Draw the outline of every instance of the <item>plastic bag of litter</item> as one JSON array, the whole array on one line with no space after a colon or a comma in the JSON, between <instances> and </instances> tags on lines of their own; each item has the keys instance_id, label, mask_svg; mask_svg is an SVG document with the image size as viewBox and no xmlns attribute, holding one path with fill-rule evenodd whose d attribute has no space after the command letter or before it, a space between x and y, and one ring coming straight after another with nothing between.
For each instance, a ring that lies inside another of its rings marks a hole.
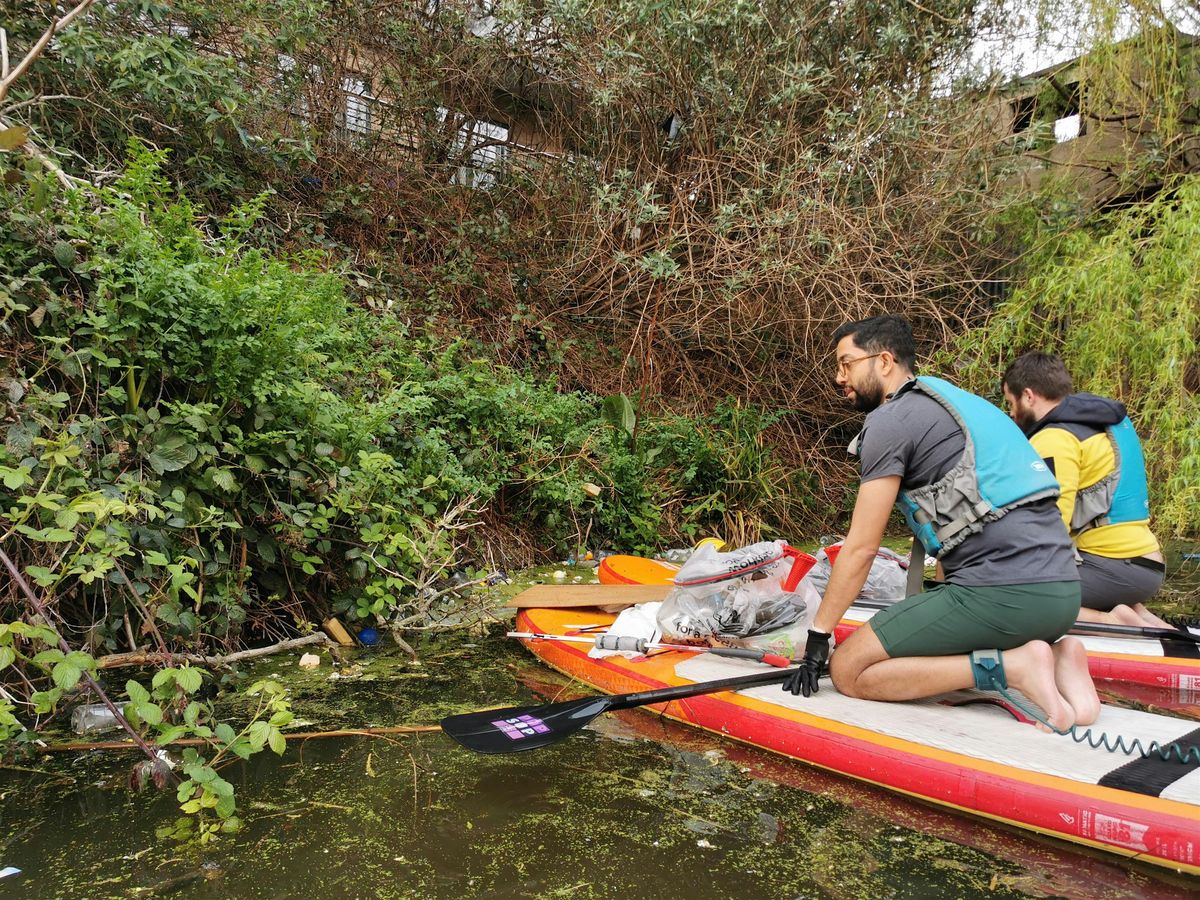
<instances>
[{"instance_id":1,"label":"plastic bag of litter","mask_svg":"<svg viewBox=\"0 0 1200 900\"><path fill-rule=\"evenodd\" d=\"M781 628L743 637L720 636L713 638L712 643L728 646L761 650L796 660L803 658L808 638L808 633L822 598L808 577L801 580L794 593L798 596L804 607L803 611L795 621Z\"/></svg>"},{"instance_id":2,"label":"plastic bag of litter","mask_svg":"<svg viewBox=\"0 0 1200 900\"><path fill-rule=\"evenodd\" d=\"M719 552L709 544L699 548L674 577L675 586L658 611L658 624L665 638L672 642L705 644L742 639L779 630L796 622L806 610L806 602L802 594L784 589L783 583L791 571L797 554L781 540L754 544L726 553Z\"/></svg>"},{"instance_id":3,"label":"plastic bag of litter","mask_svg":"<svg viewBox=\"0 0 1200 900\"><path fill-rule=\"evenodd\" d=\"M908 559L882 546L877 552L858 598L880 601L897 601L906 597ZM834 562L843 542L839 542L817 551L815 563L804 579L812 582L820 596L825 592Z\"/></svg>"}]
</instances>

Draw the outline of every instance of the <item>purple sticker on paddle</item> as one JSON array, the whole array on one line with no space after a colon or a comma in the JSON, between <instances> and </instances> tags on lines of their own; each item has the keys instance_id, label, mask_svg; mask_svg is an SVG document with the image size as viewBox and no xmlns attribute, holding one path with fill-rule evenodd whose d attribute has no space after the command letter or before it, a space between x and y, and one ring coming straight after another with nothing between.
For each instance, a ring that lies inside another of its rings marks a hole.
<instances>
[{"instance_id":1,"label":"purple sticker on paddle","mask_svg":"<svg viewBox=\"0 0 1200 900\"><path fill-rule=\"evenodd\" d=\"M551 730L541 719L528 715L501 720L496 720L491 723L512 740L519 740L539 734L545 734Z\"/></svg>"}]
</instances>

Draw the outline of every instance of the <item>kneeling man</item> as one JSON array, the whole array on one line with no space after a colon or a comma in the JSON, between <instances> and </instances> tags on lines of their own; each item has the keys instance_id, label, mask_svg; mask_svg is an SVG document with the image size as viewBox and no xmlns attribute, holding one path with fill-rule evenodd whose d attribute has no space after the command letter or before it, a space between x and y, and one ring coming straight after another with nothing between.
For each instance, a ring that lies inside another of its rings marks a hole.
<instances>
[{"instance_id":1,"label":"kneeling man","mask_svg":"<svg viewBox=\"0 0 1200 900\"><path fill-rule=\"evenodd\" d=\"M805 659L784 688L807 695L815 690L834 628L860 591L881 541L894 503L898 503L922 546L939 560L946 581L880 612L839 646L831 661L832 682L842 694L871 700L904 701L967 688L1012 685L1038 704L1056 730L1093 722L1100 711L1082 643L1064 636L1080 612L1080 590L1072 546L1057 510L1058 482L1010 418L992 404L941 379L916 376L915 349L910 325L902 317L885 315L843 325L835 333L837 382L854 408L867 413L863 429L850 448L861 460L861 480L850 527L809 634Z\"/></svg>"},{"instance_id":2,"label":"kneeling man","mask_svg":"<svg viewBox=\"0 0 1200 900\"><path fill-rule=\"evenodd\" d=\"M1139 626L1172 627L1143 604L1161 588L1166 571L1159 543L1151 530L1146 468L1140 441L1122 403L1092 394L1072 392L1072 378L1060 357L1033 351L1016 359L1004 373L1001 384L1010 414L1054 473L1062 490L1057 505L1078 551L1083 621Z\"/></svg>"}]
</instances>

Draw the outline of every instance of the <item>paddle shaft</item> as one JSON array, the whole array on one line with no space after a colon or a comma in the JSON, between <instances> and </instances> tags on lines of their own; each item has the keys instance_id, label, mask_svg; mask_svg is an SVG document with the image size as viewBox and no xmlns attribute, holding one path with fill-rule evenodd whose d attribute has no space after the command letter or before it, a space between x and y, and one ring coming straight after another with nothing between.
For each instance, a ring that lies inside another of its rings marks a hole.
<instances>
[{"instance_id":1,"label":"paddle shaft","mask_svg":"<svg viewBox=\"0 0 1200 900\"><path fill-rule=\"evenodd\" d=\"M784 668L794 663L791 659L757 649L716 647L653 642L633 637L605 635L583 636L558 635L542 633L514 631L507 633L507 637L528 640L540 640L570 642L591 644L603 650L643 653L653 649L710 653L719 657L750 660L767 664L777 668Z\"/></svg>"},{"instance_id":2,"label":"paddle shaft","mask_svg":"<svg viewBox=\"0 0 1200 900\"><path fill-rule=\"evenodd\" d=\"M707 682L703 682L608 697L607 710L619 710L663 702L668 702L689 697L784 681L794 670L790 669L782 671L775 669L744 676L739 676Z\"/></svg>"},{"instance_id":3,"label":"paddle shaft","mask_svg":"<svg viewBox=\"0 0 1200 900\"><path fill-rule=\"evenodd\" d=\"M1072 633L1087 632L1117 636L1180 640L1200 643L1200 637L1186 631L1148 626L1143 627L1126 625L1077 621L1071 627ZM858 599L853 602L853 606L869 609L882 610L896 604Z\"/></svg>"}]
</instances>

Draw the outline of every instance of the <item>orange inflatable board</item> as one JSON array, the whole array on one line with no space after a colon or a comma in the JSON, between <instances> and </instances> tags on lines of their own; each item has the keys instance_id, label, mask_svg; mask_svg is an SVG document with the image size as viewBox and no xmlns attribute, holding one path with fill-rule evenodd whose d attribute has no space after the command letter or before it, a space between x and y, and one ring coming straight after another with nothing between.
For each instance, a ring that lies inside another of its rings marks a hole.
<instances>
[{"instance_id":1,"label":"orange inflatable board","mask_svg":"<svg viewBox=\"0 0 1200 900\"><path fill-rule=\"evenodd\" d=\"M614 585L669 585L679 569L679 566L651 559L629 555L614 555L603 558L598 566L598 577L601 584Z\"/></svg>"},{"instance_id":2,"label":"orange inflatable board","mask_svg":"<svg viewBox=\"0 0 1200 900\"><path fill-rule=\"evenodd\" d=\"M994 704L990 695L966 690L923 701L878 703L842 696L830 684L809 698L796 697L773 684L732 693L705 694L651 707L667 717L837 773L940 805L1194 875L1200 874L1200 768L1189 762L1109 752L1083 738L1041 733ZM587 645L534 639L523 642L544 663L603 692L618 694L713 680L755 672L755 664L711 658L708 654L671 651L651 656L591 658ZM1194 721L1105 705L1095 730L1129 744L1135 736L1164 745L1191 746L1198 740ZM574 609L522 609L517 619L518 630L551 635L577 634L582 622L603 628L614 622L612 614Z\"/></svg>"}]
</instances>

